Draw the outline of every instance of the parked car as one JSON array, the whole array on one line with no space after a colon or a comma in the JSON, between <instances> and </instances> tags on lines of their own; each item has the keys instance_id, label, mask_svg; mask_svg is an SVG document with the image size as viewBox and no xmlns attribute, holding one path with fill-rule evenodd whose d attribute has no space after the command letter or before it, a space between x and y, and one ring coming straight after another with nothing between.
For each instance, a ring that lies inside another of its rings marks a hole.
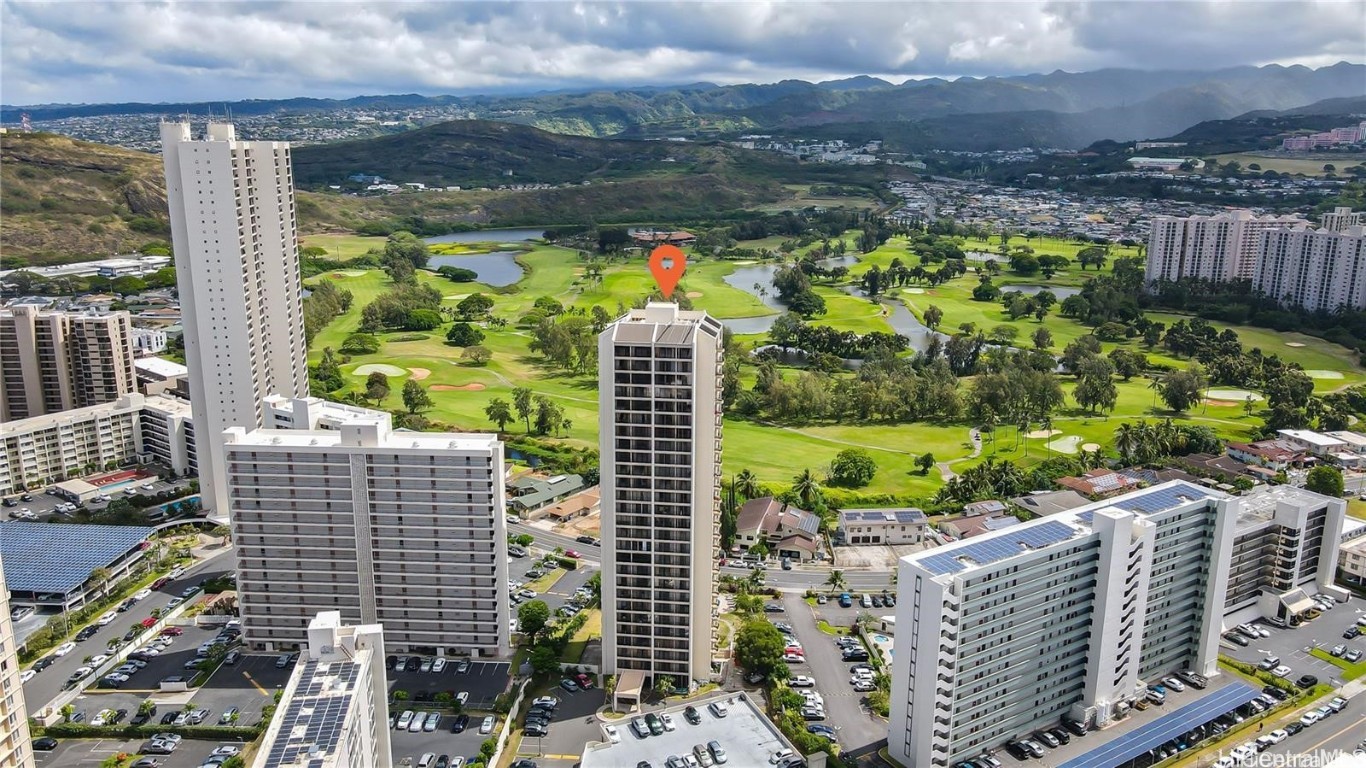
<instances>
[{"instance_id":1,"label":"parked car","mask_svg":"<svg viewBox=\"0 0 1366 768\"><path fill-rule=\"evenodd\" d=\"M698 710L694 706L690 705L684 708L684 718L691 724L696 725L701 723L702 718Z\"/></svg>"},{"instance_id":2,"label":"parked car","mask_svg":"<svg viewBox=\"0 0 1366 768\"><path fill-rule=\"evenodd\" d=\"M479 729L479 733L483 735L491 734L495 726L496 721L494 716L490 715L484 718Z\"/></svg>"}]
</instances>

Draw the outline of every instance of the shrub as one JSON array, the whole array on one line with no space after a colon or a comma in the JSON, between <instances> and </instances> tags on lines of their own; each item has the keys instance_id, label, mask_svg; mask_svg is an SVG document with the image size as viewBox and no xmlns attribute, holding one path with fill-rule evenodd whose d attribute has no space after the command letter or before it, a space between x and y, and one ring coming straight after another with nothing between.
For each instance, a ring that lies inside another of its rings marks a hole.
<instances>
[{"instance_id":1,"label":"shrub","mask_svg":"<svg viewBox=\"0 0 1366 768\"><path fill-rule=\"evenodd\" d=\"M558 557L555 559L557 565L568 570L576 570L579 565L579 561L576 559L565 557Z\"/></svg>"}]
</instances>

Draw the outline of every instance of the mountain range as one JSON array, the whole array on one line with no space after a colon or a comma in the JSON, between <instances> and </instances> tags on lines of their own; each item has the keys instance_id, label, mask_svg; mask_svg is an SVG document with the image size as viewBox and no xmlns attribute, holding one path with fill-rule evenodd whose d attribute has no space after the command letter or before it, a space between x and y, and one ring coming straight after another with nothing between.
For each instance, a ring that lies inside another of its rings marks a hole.
<instances>
[{"instance_id":1,"label":"mountain range","mask_svg":"<svg viewBox=\"0 0 1366 768\"><path fill-rule=\"evenodd\" d=\"M897 85L869 76L813 84L802 80L720 86L711 83L602 90L549 92L514 96L424 96L412 94L359 97L343 100L305 98L192 104L132 104L0 106L0 121L15 122L24 111L36 122L67 117L118 114L261 114L352 110L405 111L438 108L476 118L525 124L558 133L602 137L638 138L724 136L753 132L806 135L817 129L828 135L854 125L861 134L876 126L909 148L984 150L1034 145L1081 147L1100 139L1129 140L1170 135L1203 121L1232 118L1249 112L1286 110L1325 100L1366 96L1366 65L1343 62L1316 69L1300 66L1237 67L1212 71L1157 71L1109 69L1077 73L1062 72L1006 77L913 80Z\"/></svg>"}]
</instances>

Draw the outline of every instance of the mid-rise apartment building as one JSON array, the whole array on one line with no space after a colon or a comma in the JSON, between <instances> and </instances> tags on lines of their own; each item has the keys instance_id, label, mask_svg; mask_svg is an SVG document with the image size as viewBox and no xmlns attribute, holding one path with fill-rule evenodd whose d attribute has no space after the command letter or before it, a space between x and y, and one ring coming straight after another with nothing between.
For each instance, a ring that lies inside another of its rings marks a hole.
<instances>
[{"instance_id":1,"label":"mid-rise apartment building","mask_svg":"<svg viewBox=\"0 0 1366 768\"><path fill-rule=\"evenodd\" d=\"M156 461L184 475L196 475L198 466L189 405L183 401L160 396L147 396L132 392L110 403L24 419L0 423L0 495L5 495L87 474L97 470L138 462Z\"/></svg>"},{"instance_id":2,"label":"mid-rise apartment building","mask_svg":"<svg viewBox=\"0 0 1366 768\"><path fill-rule=\"evenodd\" d=\"M1231 626L1260 618L1284 621L1313 607L1308 596L1321 592L1334 593L1339 589L1332 585L1338 562L1338 538L1345 519L1346 502L1292 486L1276 486L1250 493L1237 499L1233 544L1229 569L1224 625Z\"/></svg>"},{"instance_id":3,"label":"mid-rise apartment building","mask_svg":"<svg viewBox=\"0 0 1366 768\"><path fill-rule=\"evenodd\" d=\"M1366 225L1366 212L1353 212L1350 207L1339 206L1321 215L1319 228L1335 232L1340 232L1350 227Z\"/></svg>"},{"instance_id":4,"label":"mid-rise apartment building","mask_svg":"<svg viewBox=\"0 0 1366 768\"><path fill-rule=\"evenodd\" d=\"M1147 682L1181 670L1214 675L1225 602L1236 499L1177 480L906 557L899 564L896 655L893 663L889 749L898 762L914 768L950 765L1040 727L1056 725L1063 716L1103 724L1122 713L1145 690Z\"/></svg>"},{"instance_id":5,"label":"mid-rise apartment building","mask_svg":"<svg viewBox=\"0 0 1366 768\"><path fill-rule=\"evenodd\" d=\"M131 316L126 311L78 313L42 310L32 305L19 305L0 312L0 421L17 420L110 402L136 390Z\"/></svg>"},{"instance_id":6,"label":"mid-rise apartment building","mask_svg":"<svg viewBox=\"0 0 1366 768\"><path fill-rule=\"evenodd\" d=\"M284 766L307 766L311 768L389 768L393 765L388 719L384 632L380 625L345 626L338 611L319 612L307 628L307 647L284 689L275 716L271 721L253 763L254 768L280 768Z\"/></svg>"},{"instance_id":7,"label":"mid-rise apartment building","mask_svg":"<svg viewBox=\"0 0 1366 768\"><path fill-rule=\"evenodd\" d=\"M287 143L238 141L232 124L209 123L203 140L194 140L189 123L162 123L161 139L178 287L194 417L202 434L215 436L236 425L250 430L262 426L261 401L266 395L307 396L308 386L295 206L289 147ZM217 438L200 445L201 485L205 507L219 516L227 506L223 449Z\"/></svg>"},{"instance_id":8,"label":"mid-rise apartment building","mask_svg":"<svg viewBox=\"0 0 1366 768\"><path fill-rule=\"evenodd\" d=\"M1255 275L1262 234L1269 230L1307 224L1304 220L1294 216L1258 215L1246 210L1237 210L1210 216L1172 217L1167 216L1157 217L1152 222L1148 244L1145 281L1150 284L1160 280L1176 280L1182 278L1198 278L1216 281L1252 279Z\"/></svg>"},{"instance_id":9,"label":"mid-rise apartment building","mask_svg":"<svg viewBox=\"0 0 1366 768\"><path fill-rule=\"evenodd\" d=\"M602 513L604 670L616 672L635 670L656 681L667 675L680 688L710 677L716 632L716 558L719 547L719 524L721 437L721 324L704 312L680 310L675 303L651 303L618 319L599 335L600 431Z\"/></svg>"},{"instance_id":10,"label":"mid-rise apartment building","mask_svg":"<svg viewBox=\"0 0 1366 768\"><path fill-rule=\"evenodd\" d=\"M1314 230L1304 226L1271 230L1263 234L1253 284L1257 290L1286 306L1299 307L1309 311L1334 311L1340 307L1366 309L1366 228L1358 224L1337 230L1325 229Z\"/></svg>"},{"instance_id":11,"label":"mid-rise apartment building","mask_svg":"<svg viewBox=\"0 0 1366 768\"><path fill-rule=\"evenodd\" d=\"M338 610L348 623L382 624L388 643L399 650L487 657L505 656L509 648L510 620L506 586L508 575L502 445L495 435L422 433L393 430L389 414L357 408L355 413L332 429L228 429L224 436L230 518L238 554L238 592L246 643L257 651L293 648L307 641L308 622L320 610ZM296 415L308 404L295 406Z\"/></svg>"},{"instance_id":12,"label":"mid-rise apartment building","mask_svg":"<svg viewBox=\"0 0 1366 768\"><path fill-rule=\"evenodd\" d=\"M28 713L24 698L16 640L10 618L9 591L5 584L3 568L0 565L0 766L19 768L31 768L35 765L28 724Z\"/></svg>"}]
</instances>

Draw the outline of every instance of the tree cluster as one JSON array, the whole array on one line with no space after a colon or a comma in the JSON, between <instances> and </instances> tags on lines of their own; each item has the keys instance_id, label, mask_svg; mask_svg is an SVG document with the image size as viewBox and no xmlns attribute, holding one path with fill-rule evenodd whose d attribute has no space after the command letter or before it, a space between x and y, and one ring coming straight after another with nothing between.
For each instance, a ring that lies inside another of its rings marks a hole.
<instances>
[{"instance_id":1,"label":"tree cluster","mask_svg":"<svg viewBox=\"0 0 1366 768\"><path fill-rule=\"evenodd\" d=\"M788 381L773 360L760 362L753 391L739 393L733 410L740 415L754 417L764 414L788 422L807 422L825 419L899 422L956 418L962 413L963 405L958 392L958 380L943 362L917 368L908 360L896 357L867 361L853 377L834 377L822 372L809 370L800 372L793 381Z\"/></svg>"},{"instance_id":2,"label":"tree cluster","mask_svg":"<svg viewBox=\"0 0 1366 768\"><path fill-rule=\"evenodd\" d=\"M1220 454L1223 450L1223 443L1210 427L1195 425L1176 425L1169 419L1154 423L1143 421L1121 424L1114 433L1115 449L1126 463L1151 464L1169 457L1185 456L1194 453Z\"/></svg>"},{"instance_id":3,"label":"tree cluster","mask_svg":"<svg viewBox=\"0 0 1366 768\"><path fill-rule=\"evenodd\" d=\"M412 284L397 284L364 307L359 328L361 332L372 333L383 330L431 330L440 326L442 321L440 309L442 297L440 292L431 286Z\"/></svg>"},{"instance_id":4,"label":"tree cluster","mask_svg":"<svg viewBox=\"0 0 1366 768\"><path fill-rule=\"evenodd\" d=\"M306 344L310 344L317 333L339 315L347 311L352 304L353 295L349 290L339 289L336 284L328 280L322 280L312 287L310 295L302 299L302 311Z\"/></svg>"},{"instance_id":5,"label":"tree cluster","mask_svg":"<svg viewBox=\"0 0 1366 768\"><path fill-rule=\"evenodd\" d=\"M825 354L844 359L859 359L872 356L889 356L905 350L909 344L905 336L876 331L861 335L851 331L840 331L828 326L807 324L795 312L788 312L778 318L770 329L769 336L772 342L780 346L800 349L813 354Z\"/></svg>"}]
</instances>

